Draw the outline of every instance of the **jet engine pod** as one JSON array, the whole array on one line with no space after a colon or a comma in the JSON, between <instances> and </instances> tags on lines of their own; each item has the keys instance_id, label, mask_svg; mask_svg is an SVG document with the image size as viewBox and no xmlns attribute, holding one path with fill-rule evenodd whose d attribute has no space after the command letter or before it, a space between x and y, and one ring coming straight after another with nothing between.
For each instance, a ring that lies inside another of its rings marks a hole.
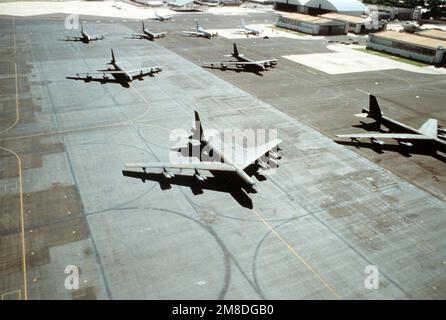
<instances>
[{"instance_id":1,"label":"jet engine pod","mask_svg":"<svg viewBox=\"0 0 446 320\"><path fill-rule=\"evenodd\" d=\"M197 171L199 170L195 170L194 177L198 182L204 182L206 179L206 177L202 175Z\"/></svg>"}]
</instances>

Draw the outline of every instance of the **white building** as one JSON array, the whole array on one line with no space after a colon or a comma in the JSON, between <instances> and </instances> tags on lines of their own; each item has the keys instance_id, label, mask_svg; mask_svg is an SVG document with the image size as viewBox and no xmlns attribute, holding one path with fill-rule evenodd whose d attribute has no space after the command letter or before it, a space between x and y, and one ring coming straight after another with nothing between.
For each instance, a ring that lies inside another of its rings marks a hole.
<instances>
[{"instance_id":1,"label":"white building","mask_svg":"<svg viewBox=\"0 0 446 320\"><path fill-rule=\"evenodd\" d=\"M327 13L320 16L327 19L329 19L344 22L348 24L348 31L353 33L360 34L364 34L366 33L382 31L386 29L387 23L382 21L374 21L369 16L368 18L348 15L337 13Z\"/></svg>"},{"instance_id":2,"label":"white building","mask_svg":"<svg viewBox=\"0 0 446 320\"><path fill-rule=\"evenodd\" d=\"M363 3L358 0L276 0L276 8L280 10L282 8L288 11L295 11L314 15L326 13L333 12L349 15L359 16L364 14L368 14L369 10Z\"/></svg>"},{"instance_id":3,"label":"white building","mask_svg":"<svg viewBox=\"0 0 446 320\"><path fill-rule=\"evenodd\" d=\"M307 8L309 13L316 11L321 11L326 13L329 12L334 12L347 15L360 16L364 14L369 12L368 8L361 2L357 0L308 0L303 6Z\"/></svg>"},{"instance_id":4,"label":"white building","mask_svg":"<svg viewBox=\"0 0 446 320\"><path fill-rule=\"evenodd\" d=\"M301 8L308 0L275 0L275 7L277 10L281 10L295 12L299 12Z\"/></svg>"}]
</instances>

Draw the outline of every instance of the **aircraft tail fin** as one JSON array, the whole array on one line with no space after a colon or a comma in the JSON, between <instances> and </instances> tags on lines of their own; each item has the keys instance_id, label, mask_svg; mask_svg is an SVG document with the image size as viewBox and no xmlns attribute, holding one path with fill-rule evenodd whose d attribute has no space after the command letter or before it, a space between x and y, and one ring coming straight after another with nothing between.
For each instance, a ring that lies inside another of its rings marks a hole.
<instances>
[{"instance_id":1,"label":"aircraft tail fin","mask_svg":"<svg viewBox=\"0 0 446 320\"><path fill-rule=\"evenodd\" d=\"M81 33L83 33L83 26L81 22Z\"/></svg>"},{"instance_id":2,"label":"aircraft tail fin","mask_svg":"<svg viewBox=\"0 0 446 320\"><path fill-rule=\"evenodd\" d=\"M192 129L192 137L200 140L201 142L204 135L202 126L199 114L197 111L194 111L194 115L195 119L194 122L194 126Z\"/></svg>"},{"instance_id":3,"label":"aircraft tail fin","mask_svg":"<svg viewBox=\"0 0 446 320\"><path fill-rule=\"evenodd\" d=\"M376 120L380 119L382 117L382 113L379 105L375 96L374 95L370 95L369 98L369 110L363 109L363 112L367 113L367 117L372 118Z\"/></svg>"},{"instance_id":4,"label":"aircraft tail fin","mask_svg":"<svg viewBox=\"0 0 446 320\"><path fill-rule=\"evenodd\" d=\"M438 121L435 119L429 119L420 127L419 131L423 134L430 137L437 137L438 131Z\"/></svg>"},{"instance_id":5,"label":"aircraft tail fin","mask_svg":"<svg viewBox=\"0 0 446 320\"><path fill-rule=\"evenodd\" d=\"M143 22L142 20L142 26L143 32L145 29L144 20Z\"/></svg>"},{"instance_id":6,"label":"aircraft tail fin","mask_svg":"<svg viewBox=\"0 0 446 320\"><path fill-rule=\"evenodd\" d=\"M197 20L196 22L196 31L200 30L199 29L199 24Z\"/></svg>"},{"instance_id":7,"label":"aircraft tail fin","mask_svg":"<svg viewBox=\"0 0 446 320\"><path fill-rule=\"evenodd\" d=\"M238 57L239 55L239 53L236 45L234 42L233 47L233 52L232 54L234 57Z\"/></svg>"},{"instance_id":8,"label":"aircraft tail fin","mask_svg":"<svg viewBox=\"0 0 446 320\"><path fill-rule=\"evenodd\" d=\"M245 22L243 18L241 18L240 24L242 29L243 28L245 27Z\"/></svg>"},{"instance_id":9,"label":"aircraft tail fin","mask_svg":"<svg viewBox=\"0 0 446 320\"><path fill-rule=\"evenodd\" d=\"M114 64L116 61L113 49L111 49L112 60L111 60L110 64Z\"/></svg>"}]
</instances>

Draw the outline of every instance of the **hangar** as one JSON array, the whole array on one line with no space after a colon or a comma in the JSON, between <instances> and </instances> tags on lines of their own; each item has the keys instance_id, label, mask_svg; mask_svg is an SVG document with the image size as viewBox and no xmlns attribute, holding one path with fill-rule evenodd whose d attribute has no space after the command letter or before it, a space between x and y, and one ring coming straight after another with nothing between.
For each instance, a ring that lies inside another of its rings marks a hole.
<instances>
[{"instance_id":1,"label":"hangar","mask_svg":"<svg viewBox=\"0 0 446 320\"><path fill-rule=\"evenodd\" d=\"M307 2L309 0L275 0L275 9L285 11L295 12L299 12L301 9L303 4Z\"/></svg>"},{"instance_id":2,"label":"hangar","mask_svg":"<svg viewBox=\"0 0 446 320\"><path fill-rule=\"evenodd\" d=\"M291 13L286 15L279 15L277 26L313 35L336 35L347 34L347 29L348 25L344 22L337 21L315 16L308 15L297 13Z\"/></svg>"},{"instance_id":3,"label":"hangar","mask_svg":"<svg viewBox=\"0 0 446 320\"><path fill-rule=\"evenodd\" d=\"M348 15L336 13L327 13L320 16L321 17L337 21L345 22L348 26L348 31L357 34L361 34L378 31L382 31L386 29L387 23L379 21L379 25L374 26L370 21L369 18Z\"/></svg>"},{"instance_id":4,"label":"hangar","mask_svg":"<svg viewBox=\"0 0 446 320\"><path fill-rule=\"evenodd\" d=\"M364 14L368 11L367 7L361 2L357 0L308 0L304 5L304 9L308 10L308 14L319 13L323 13L334 12L343 14L356 16L360 16Z\"/></svg>"},{"instance_id":5,"label":"hangar","mask_svg":"<svg viewBox=\"0 0 446 320\"><path fill-rule=\"evenodd\" d=\"M280 10L284 9L288 11L295 11L308 14L315 15L323 13L335 12L338 13L356 16L360 16L368 12L367 7L361 2L357 0L276 0L276 9Z\"/></svg>"},{"instance_id":6,"label":"hangar","mask_svg":"<svg viewBox=\"0 0 446 320\"><path fill-rule=\"evenodd\" d=\"M387 52L396 55L431 64L444 66L446 62L446 55L444 54L446 46L446 41L442 40L434 39L419 35L392 31L391 30L368 35L367 47L378 51Z\"/></svg>"}]
</instances>

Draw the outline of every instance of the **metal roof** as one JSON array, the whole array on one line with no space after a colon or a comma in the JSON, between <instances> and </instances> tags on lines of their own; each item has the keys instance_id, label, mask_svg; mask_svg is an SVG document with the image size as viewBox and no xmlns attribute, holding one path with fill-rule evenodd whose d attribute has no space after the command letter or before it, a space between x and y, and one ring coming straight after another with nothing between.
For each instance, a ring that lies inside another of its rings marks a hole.
<instances>
[{"instance_id":1,"label":"metal roof","mask_svg":"<svg viewBox=\"0 0 446 320\"><path fill-rule=\"evenodd\" d=\"M336 24L341 24L341 22L323 18L321 17L308 15L296 13L292 13L283 15L281 15L285 18L291 19L295 20L312 24Z\"/></svg>"},{"instance_id":2,"label":"metal roof","mask_svg":"<svg viewBox=\"0 0 446 320\"><path fill-rule=\"evenodd\" d=\"M417 33L418 35L436 39L445 40L446 40L446 32L441 30L434 29L430 29L428 30L424 30Z\"/></svg>"},{"instance_id":3,"label":"metal roof","mask_svg":"<svg viewBox=\"0 0 446 320\"><path fill-rule=\"evenodd\" d=\"M367 18L357 17L359 16L353 16L335 13L329 13L321 15L321 17L334 20L337 20L350 23L358 24L365 23L367 20Z\"/></svg>"},{"instance_id":4,"label":"metal roof","mask_svg":"<svg viewBox=\"0 0 446 320\"><path fill-rule=\"evenodd\" d=\"M434 39L422 36L415 34L411 34L402 32L390 31L385 31L373 34L370 34L369 37L373 37L380 38L384 39L416 46L424 47L430 49L437 50L439 46L441 46L446 49L446 41Z\"/></svg>"},{"instance_id":5,"label":"metal roof","mask_svg":"<svg viewBox=\"0 0 446 320\"><path fill-rule=\"evenodd\" d=\"M361 2L357 0L310 0L305 3L305 6L309 7L318 8L320 4L322 10L323 9L343 12L363 12L367 11L366 6Z\"/></svg>"},{"instance_id":6,"label":"metal roof","mask_svg":"<svg viewBox=\"0 0 446 320\"><path fill-rule=\"evenodd\" d=\"M275 2L288 4L293 5L303 5L310 0L275 0Z\"/></svg>"}]
</instances>

